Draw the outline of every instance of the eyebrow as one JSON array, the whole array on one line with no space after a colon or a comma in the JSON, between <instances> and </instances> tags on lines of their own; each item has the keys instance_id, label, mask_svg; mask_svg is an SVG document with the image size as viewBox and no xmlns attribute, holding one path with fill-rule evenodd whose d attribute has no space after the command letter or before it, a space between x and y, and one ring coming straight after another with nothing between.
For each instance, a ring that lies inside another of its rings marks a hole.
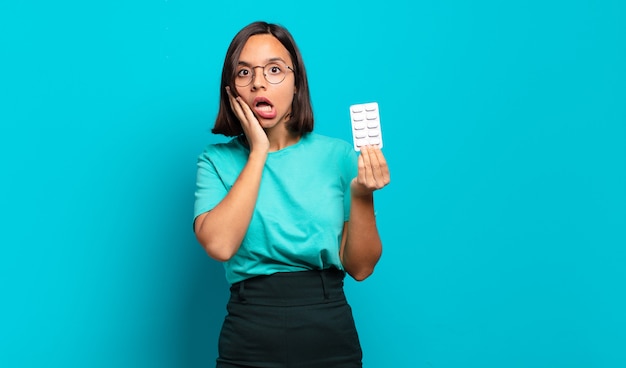
<instances>
[{"instance_id":1,"label":"eyebrow","mask_svg":"<svg viewBox=\"0 0 626 368\"><path fill-rule=\"evenodd\" d=\"M285 60L279 57L271 57L273 58L266 59L265 62L268 63L275 61L280 61L286 64L287 64ZM253 66L249 63L244 61L239 60L238 65L251 66Z\"/></svg>"}]
</instances>

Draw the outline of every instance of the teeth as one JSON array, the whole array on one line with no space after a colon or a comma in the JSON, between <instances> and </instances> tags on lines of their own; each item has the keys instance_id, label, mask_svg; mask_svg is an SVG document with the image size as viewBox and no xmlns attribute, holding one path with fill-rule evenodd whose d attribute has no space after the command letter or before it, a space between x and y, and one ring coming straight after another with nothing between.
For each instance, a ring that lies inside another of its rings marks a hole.
<instances>
[{"instance_id":1,"label":"teeth","mask_svg":"<svg viewBox=\"0 0 626 368\"><path fill-rule=\"evenodd\" d=\"M263 111L270 112L272 109L272 107L268 105L263 105L261 106L257 106L257 108L258 110Z\"/></svg>"}]
</instances>

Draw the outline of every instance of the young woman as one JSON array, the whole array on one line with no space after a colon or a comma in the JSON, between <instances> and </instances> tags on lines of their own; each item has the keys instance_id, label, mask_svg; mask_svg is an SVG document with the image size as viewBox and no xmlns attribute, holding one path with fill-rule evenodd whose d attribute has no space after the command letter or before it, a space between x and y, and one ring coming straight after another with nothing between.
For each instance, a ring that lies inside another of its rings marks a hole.
<instances>
[{"instance_id":1,"label":"young woman","mask_svg":"<svg viewBox=\"0 0 626 368\"><path fill-rule=\"evenodd\" d=\"M304 63L290 32L279 25L256 21L239 31L228 48L222 73L220 107L212 133L235 137L227 143L209 145L199 157L198 165L194 228L197 239L211 257L223 263L231 294L219 339L218 367L361 367L362 353L351 310L342 291L345 272L360 282L371 274L381 255L382 247L374 215L373 192L389 184L389 171L381 149L365 146L358 156L349 142L313 133L313 115Z\"/></svg>"}]
</instances>

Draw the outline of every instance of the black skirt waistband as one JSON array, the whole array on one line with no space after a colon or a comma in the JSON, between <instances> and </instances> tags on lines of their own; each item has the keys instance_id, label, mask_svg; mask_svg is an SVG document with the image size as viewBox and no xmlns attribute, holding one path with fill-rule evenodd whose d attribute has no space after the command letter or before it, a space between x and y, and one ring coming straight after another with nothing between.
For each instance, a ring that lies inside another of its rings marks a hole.
<instances>
[{"instance_id":1,"label":"black skirt waistband","mask_svg":"<svg viewBox=\"0 0 626 368\"><path fill-rule=\"evenodd\" d=\"M258 305L279 306L292 306L325 303L333 301L345 300L345 295L343 289L345 272L335 268L294 272L283 272L255 277L232 284L230 288L231 294L230 303L242 303Z\"/></svg>"}]
</instances>

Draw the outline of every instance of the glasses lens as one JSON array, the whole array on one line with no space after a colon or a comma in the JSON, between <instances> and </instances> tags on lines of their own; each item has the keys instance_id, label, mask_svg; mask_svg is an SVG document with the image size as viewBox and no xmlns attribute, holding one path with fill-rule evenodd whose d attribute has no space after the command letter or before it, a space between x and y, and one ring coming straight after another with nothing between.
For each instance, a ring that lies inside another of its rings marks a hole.
<instances>
[{"instance_id":1,"label":"glasses lens","mask_svg":"<svg viewBox=\"0 0 626 368\"><path fill-rule=\"evenodd\" d=\"M269 63L264 68L264 74L267 81L272 84L276 84L280 83L285 79L287 67L278 63Z\"/></svg>"},{"instance_id":2,"label":"glasses lens","mask_svg":"<svg viewBox=\"0 0 626 368\"><path fill-rule=\"evenodd\" d=\"M237 73L235 79L235 83L237 86L244 87L248 85L252 81L252 77L253 73L251 68L246 67L242 67L237 70Z\"/></svg>"},{"instance_id":3,"label":"glasses lens","mask_svg":"<svg viewBox=\"0 0 626 368\"><path fill-rule=\"evenodd\" d=\"M277 62L273 62L268 64L263 67L263 74L267 82L274 84L278 84L282 82L285 78L289 68L285 65ZM261 68L260 66L256 67L251 67L243 66L237 69L237 73L235 79L235 84L240 87L245 87L252 83L254 75L254 69Z\"/></svg>"}]
</instances>

